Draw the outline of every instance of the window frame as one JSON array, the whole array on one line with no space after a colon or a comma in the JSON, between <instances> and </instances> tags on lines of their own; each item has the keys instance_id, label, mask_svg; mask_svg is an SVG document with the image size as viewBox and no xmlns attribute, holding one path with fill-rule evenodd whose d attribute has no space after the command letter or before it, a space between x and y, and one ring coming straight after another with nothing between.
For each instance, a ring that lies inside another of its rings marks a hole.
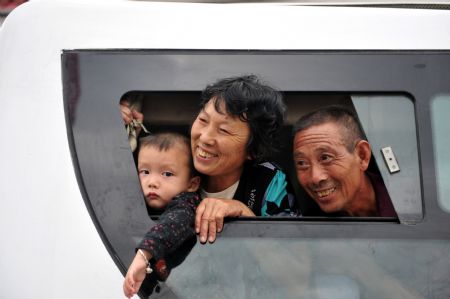
<instances>
[{"instance_id":1,"label":"window frame","mask_svg":"<svg viewBox=\"0 0 450 299\"><path fill-rule=\"evenodd\" d=\"M313 238L391 238L395 239L422 238L449 238L448 230L444 224L450 224L450 218L437 207L436 189L429 109L429 102L433 95L448 90L445 78L450 78L450 51L300 51L180 50L119 50L65 50L62 54L62 68L65 111L69 144L80 189L87 208L96 227L111 255L123 273L131 261L133 248L153 222L148 218L135 170L132 156L117 106L120 96L129 91L174 91L189 92L202 90L207 83L222 77L244 73L256 73L284 92L327 93L408 93L414 100L424 216L426 220L411 227L379 219L315 218L264 219L244 219L228 221L220 237ZM107 170L103 169L104 165L112 165Z\"/></svg>"}]
</instances>

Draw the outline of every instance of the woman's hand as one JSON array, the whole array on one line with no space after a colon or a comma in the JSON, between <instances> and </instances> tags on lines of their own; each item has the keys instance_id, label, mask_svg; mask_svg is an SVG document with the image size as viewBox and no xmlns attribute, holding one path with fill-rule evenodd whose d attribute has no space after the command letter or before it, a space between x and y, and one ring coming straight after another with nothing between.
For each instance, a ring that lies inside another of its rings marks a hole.
<instances>
[{"instance_id":1,"label":"woman's hand","mask_svg":"<svg viewBox=\"0 0 450 299\"><path fill-rule=\"evenodd\" d=\"M128 270L124 281L123 286L124 295L128 298L130 298L136 294L139 290L142 284L142 283L146 276L146 270L147 264L143 257L137 252ZM149 260L149 253L145 253L147 254Z\"/></svg>"},{"instance_id":2,"label":"woman's hand","mask_svg":"<svg viewBox=\"0 0 450 299\"><path fill-rule=\"evenodd\" d=\"M200 203L196 210L195 228L200 237L200 243L206 243L207 239L211 244L215 241L217 233L222 231L225 216L226 217L255 216L255 214L246 206L241 202L237 200L231 199L205 198Z\"/></svg>"}]
</instances>

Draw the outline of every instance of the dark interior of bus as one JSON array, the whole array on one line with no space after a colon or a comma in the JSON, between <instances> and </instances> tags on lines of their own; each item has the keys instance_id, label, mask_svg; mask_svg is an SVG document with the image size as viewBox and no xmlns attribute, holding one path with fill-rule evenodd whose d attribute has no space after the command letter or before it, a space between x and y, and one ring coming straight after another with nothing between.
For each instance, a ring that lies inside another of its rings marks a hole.
<instances>
[{"instance_id":1,"label":"dark interior of bus","mask_svg":"<svg viewBox=\"0 0 450 299\"><path fill-rule=\"evenodd\" d=\"M330 105L337 105L344 106L356 113L350 95L346 93L309 93L287 92L283 94L287 108L285 118L285 123L279 137L279 150L273 158L273 162L280 166L287 174L294 191L298 206L301 211L303 216L320 217L325 217L317 204L307 194L299 184L296 177L292 154L292 128L294 123L303 115L318 108ZM121 99L137 104L144 116L144 125L150 133L169 132L177 132L189 136L190 132L190 127L198 112L200 99L200 92L159 92L131 91L124 94ZM380 174L377 163L372 155L368 170L373 173ZM153 211L148 210L149 215L156 219ZM135 150L134 157L136 163L137 158ZM141 132L141 136L146 133Z\"/></svg>"}]
</instances>

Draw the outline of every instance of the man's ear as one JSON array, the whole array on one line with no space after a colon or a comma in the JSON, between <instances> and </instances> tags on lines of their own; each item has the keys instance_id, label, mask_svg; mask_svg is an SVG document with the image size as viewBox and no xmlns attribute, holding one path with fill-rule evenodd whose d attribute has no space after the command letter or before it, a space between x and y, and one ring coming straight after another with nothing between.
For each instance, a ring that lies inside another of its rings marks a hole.
<instances>
[{"instance_id":1,"label":"man's ear","mask_svg":"<svg viewBox=\"0 0 450 299\"><path fill-rule=\"evenodd\" d=\"M187 191L190 192L196 192L198 189L199 188L201 179L200 176L195 176L191 178L189 184Z\"/></svg>"},{"instance_id":2,"label":"man's ear","mask_svg":"<svg viewBox=\"0 0 450 299\"><path fill-rule=\"evenodd\" d=\"M366 171L368 167L371 157L371 148L369 143L365 140L361 140L356 144L355 151L355 152L359 159L360 163L360 167L362 171Z\"/></svg>"}]
</instances>

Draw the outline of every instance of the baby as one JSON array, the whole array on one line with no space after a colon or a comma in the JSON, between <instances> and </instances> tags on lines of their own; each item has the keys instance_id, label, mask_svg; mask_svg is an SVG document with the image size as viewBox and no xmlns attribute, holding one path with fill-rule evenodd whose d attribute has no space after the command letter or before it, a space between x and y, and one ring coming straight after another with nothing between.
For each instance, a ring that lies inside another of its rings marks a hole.
<instances>
[{"instance_id":1,"label":"baby","mask_svg":"<svg viewBox=\"0 0 450 299\"><path fill-rule=\"evenodd\" d=\"M139 178L146 202L150 209L159 211L164 210L159 218L157 225L153 226L138 246L136 254L127 272L123 286L124 294L129 298L138 292L146 275L155 270L156 274L160 280L166 280L168 273L164 258L170 253L181 246L184 241L195 235L194 225L195 215L195 210L200 200L196 192L200 183L200 177L195 175L191 152L190 141L187 137L176 133L162 133L141 138L138 156L138 168Z\"/></svg>"}]
</instances>

